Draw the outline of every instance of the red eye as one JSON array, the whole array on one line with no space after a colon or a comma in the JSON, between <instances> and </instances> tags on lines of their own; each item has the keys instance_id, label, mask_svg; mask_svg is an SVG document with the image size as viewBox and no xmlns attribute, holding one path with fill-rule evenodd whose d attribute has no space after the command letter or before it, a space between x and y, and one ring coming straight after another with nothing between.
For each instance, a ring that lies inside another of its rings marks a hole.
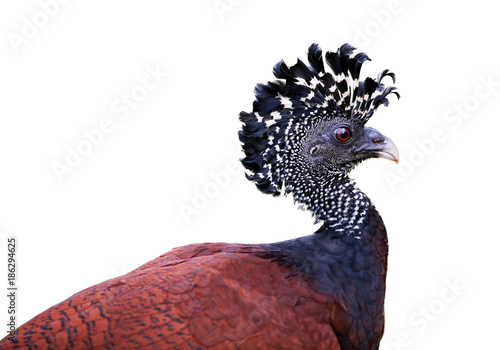
<instances>
[{"instance_id":1,"label":"red eye","mask_svg":"<svg viewBox=\"0 0 500 350\"><path fill-rule=\"evenodd\" d=\"M347 142L351 137L351 132L348 128L344 127L339 127L341 128L337 128L334 132L336 139L341 142Z\"/></svg>"}]
</instances>

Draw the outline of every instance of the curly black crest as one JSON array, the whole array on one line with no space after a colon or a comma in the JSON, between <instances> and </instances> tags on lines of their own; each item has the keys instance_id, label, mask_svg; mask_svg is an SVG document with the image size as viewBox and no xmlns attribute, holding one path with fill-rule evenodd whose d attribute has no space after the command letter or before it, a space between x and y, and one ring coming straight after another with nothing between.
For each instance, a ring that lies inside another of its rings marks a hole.
<instances>
[{"instance_id":1,"label":"curly black crest","mask_svg":"<svg viewBox=\"0 0 500 350\"><path fill-rule=\"evenodd\" d=\"M311 44L308 54L309 67L299 59L295 65L289 67L282 61L278 62L273 69L275 77L280 79L266 84L258 84L255 89L255 99L252 113L240 112L240 119L244 124L239 136L246 157L241 162L250 172L246 177L254 182L262 192L276 195L280 195L283 182L283 173L287 160L285 156L294 143L304 137L309 129L321 121L342 117L364 125L381 104L387 106L389 102L387 96L393 92L399 99L395 86L385 87L381 80L388 75L395 83L395 75L387 70L381 71L376 79L368 77L363 81L359 80L361 65L370 58L364 53L354 53L355 48L348 44L344 44L335 52L326 52L324 59L334 74L325 71L322 51L317 44Z\"/></svg>"}]
</instances>

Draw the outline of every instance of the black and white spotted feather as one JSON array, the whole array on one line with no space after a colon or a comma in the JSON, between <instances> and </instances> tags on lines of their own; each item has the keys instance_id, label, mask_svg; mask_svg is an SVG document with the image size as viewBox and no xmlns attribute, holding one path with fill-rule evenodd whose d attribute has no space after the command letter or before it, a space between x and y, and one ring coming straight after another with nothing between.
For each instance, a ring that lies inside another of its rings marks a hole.
<instances>
[{"instance_id":1,"label":"black and white spotted feather","mask_svg":"<svg viewBox=\"0 0 500 350\"><path fill-rule=\"evenodd\" d=\"M323 56L321 48L315 43L309 47L308 58L309 66L300 60L294 65L289 67L282 61L278 62L273 69L276 81L257 85L255 89L256 99L253 104L253 112L240 112L240 119L244 124L239 134L246 157L241 161L248 171L247 178L254 181L261 192L277 195L281 193L284 184L286 194L293 189L284 182L287 160L287 153L293 145L307 134L308 130L319 122L339 117L346 118L364 125L380 105L388 105L387 95L393 93L399 98L394 86L386 87L381 81L387 76L395 80L395 75L387 70L382 71L376 79L368 77L361 81L360 73L363 63L370 58L364 53L354 54L355 48L346 43L335 52L328 52ZM325 71L325 60L332 72Z\"/></svg>"}]
</instances>

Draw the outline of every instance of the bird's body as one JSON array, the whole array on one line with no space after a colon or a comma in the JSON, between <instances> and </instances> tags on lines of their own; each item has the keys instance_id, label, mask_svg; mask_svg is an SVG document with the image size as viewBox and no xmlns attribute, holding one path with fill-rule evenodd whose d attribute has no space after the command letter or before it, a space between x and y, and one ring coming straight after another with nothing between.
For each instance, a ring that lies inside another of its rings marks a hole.
<instances>
[{"instance_id":1,"label":"bird's body","mask_svg":"<svg viewBox=\"0 0 500 350\"><path fill-rule=\"evenodd\" d=\"M387 250L385 232L381 231L376 235L366 234L362 239L333 237L328 231L290 241L266 245L202 244L176 248L126 275L109 280L81 292L41 314L17 330L17 344L6 340L0 345L2 349L274 349L341 349L339 342L344 344L343 349L371 349L373 344L379 342L383 328L383 307L386 261L375 250ZM344 320L338 330L331 327L334 320ZM339 339L336 331L344 333L346 338ZM369 265L372 271L359 275Z\"/></svg>"},{"instance_id":2,"label":"bird's body","mask_svg":"<svg viewBox=\"0 0 500 350\"><path fill-rule=\"evenodd\" d=\"M337 77L343 75L344 81L324 73L320 48L312 45L309 54L310 68L300 62L289 68L282 63L275 67L275 75L287 82L258 85L253 113L242 113L241 118L245 124L240 136L247 157L242 162L251 173L247 177L255 182L261 191L272 194L290 193L323 224L315 234L283 242L253 245L208 243L177 248L127 274L86 289L44 312L19 328L14 337L9 336L0 341L0 349L331 349L335 350L378 349L384 326L384 303L388 245L385 227L380 216L367 196L357 188L347 173L361 160L372 157L397 158L397 152L391 141L364 124L379 104L384 103L392 88L384 89L380 81L387 71L377 80L356 81L365 56L351 56L353 49L345 45L335 54L327 53L327 58ZM357 85L348 90L344 83L350 74ZM371 95L377 91L382 93L372 100ZM349 93L355 97L347 103Z\"/></svg>"}]
</instances>

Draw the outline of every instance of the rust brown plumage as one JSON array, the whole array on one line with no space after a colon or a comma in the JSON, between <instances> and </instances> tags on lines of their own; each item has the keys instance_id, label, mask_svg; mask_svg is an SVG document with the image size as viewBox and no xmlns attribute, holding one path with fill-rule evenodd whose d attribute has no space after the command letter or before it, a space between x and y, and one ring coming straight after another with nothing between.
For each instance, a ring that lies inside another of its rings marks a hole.
<instances>
[{"instance_id":1,"label":"rust brown plumage","mask_svg":"<svg viewBox=\"0 0 500 350\"><path fill-rule=\"evenodd\" d=\"M305 349L310 344L316 344L318 349L340 349L330 324L331 313L324 305L332 302L326 297L313 291L304 280L285 278L287 270L258 257L259 249L253 246L222 244L205 244L178 248L148 263L124 276L112 279L78 293L41 314L17 330L17 343L1 342L2 349L189 349L195 348L218 349Z\"/></svg>"}]
</instances>

